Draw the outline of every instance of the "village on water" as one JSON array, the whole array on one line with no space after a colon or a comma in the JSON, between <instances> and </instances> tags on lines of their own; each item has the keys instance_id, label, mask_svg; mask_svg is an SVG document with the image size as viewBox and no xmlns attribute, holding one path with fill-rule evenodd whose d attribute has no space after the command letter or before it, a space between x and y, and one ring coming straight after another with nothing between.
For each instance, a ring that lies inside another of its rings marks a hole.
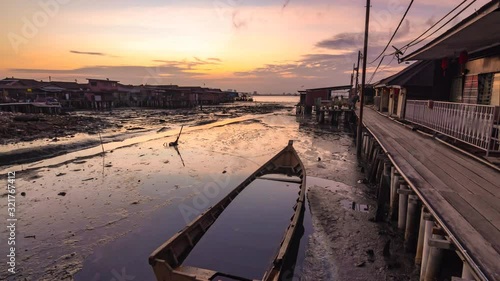
<instances>
[{"instance_id":1,"label":"village on water","mask_svg":"<svg viewBox=\"0 0 500 281\"><path fill-rule=\"evenodd\" d=\"M129 281L338 280L500 281L500 0L429 1L425 0L391 1L381 0L345 1L208 1L111 1L107 2L44 0L1 3L7 15L2 20L0 52L8 54L0 65L0 167L3 189L0 200L2 226L0 280ZM153 67L138 65L142 58L157 64Z\"/></svg>"}]
</instances>

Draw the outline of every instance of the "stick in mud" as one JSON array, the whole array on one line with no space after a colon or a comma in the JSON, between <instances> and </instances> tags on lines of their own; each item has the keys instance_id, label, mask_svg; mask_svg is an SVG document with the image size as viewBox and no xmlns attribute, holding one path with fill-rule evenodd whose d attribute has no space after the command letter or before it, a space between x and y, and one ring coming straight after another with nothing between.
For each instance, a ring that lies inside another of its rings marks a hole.
<instances>
[{"instance_id":1,"label":"stick in mud","mask_svg":"<svg viewBox=\"0 0 500 281\"><path fill-rule=\"evenodd\" d=\"M174 147L178 146L178 141L181 134L182 132L183 126L182 124L181 129L177 138L175 142L171 142L170 141L169 146L176 146Z\"/></svg>"}]
</instances>

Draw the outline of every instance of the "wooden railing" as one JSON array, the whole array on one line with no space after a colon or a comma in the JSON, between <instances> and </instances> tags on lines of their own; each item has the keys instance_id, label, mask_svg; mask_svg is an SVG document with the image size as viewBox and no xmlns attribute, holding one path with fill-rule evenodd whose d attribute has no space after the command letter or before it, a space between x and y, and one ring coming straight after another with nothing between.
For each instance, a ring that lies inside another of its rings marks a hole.
<instances>
[{"instance_id":1,"label":"wooden railing","mask_svg":"<svg viewBox=\"0 0 500 281\"><path fill-rule=\"evenodd\" d=\"M500 141L499 137L500 125L500 107L481 105L445 102L414 100L408 100L406 106L405 120L421 125L440 133L459 140L486 151L486 156L491 152L500 152Z\"/></svg>"}]
</instances>

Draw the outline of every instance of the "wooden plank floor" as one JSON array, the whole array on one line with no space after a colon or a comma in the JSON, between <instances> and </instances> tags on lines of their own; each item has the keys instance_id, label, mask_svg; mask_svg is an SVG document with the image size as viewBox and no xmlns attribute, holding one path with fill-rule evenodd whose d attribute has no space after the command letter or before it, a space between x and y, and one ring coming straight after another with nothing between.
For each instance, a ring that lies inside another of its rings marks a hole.
<instances>
[{"instance_id":1,"label":"wooden plank floor","mask_svg":"<svg viewBox=\"0 0 500 281\"><path fill-rule=\"evenodd\" d=\"M479 267L488 280L500 280L500 173L433 139L411 130L379 114L370 108L365 108L363 123L375 136L412 185L416 188L418 193L445 225L461 246Z\"/></svg>"}]
</instances>

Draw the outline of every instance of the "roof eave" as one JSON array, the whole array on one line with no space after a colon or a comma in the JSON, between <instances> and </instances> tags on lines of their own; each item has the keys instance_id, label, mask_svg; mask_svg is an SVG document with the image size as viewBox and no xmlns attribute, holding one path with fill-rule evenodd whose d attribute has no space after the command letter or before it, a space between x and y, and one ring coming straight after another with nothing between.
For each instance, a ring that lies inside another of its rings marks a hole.
<instances>
[{"instance_id":1,"label":"roof eave","mask_svg":"<svg viewBox=\"0 0 500 281\"><path fill-rule=\"evenodd\" d=\"M441 43L441 42L467 27L489 14L500 8L500 0L495 0L486 4L478 10L473 13L456 25L452 27L422 47L418 49L406 56L402 58L402 61L409 61L420 60L416 57L419 55L433 47Z\"/></svg>"}]
</instances>

